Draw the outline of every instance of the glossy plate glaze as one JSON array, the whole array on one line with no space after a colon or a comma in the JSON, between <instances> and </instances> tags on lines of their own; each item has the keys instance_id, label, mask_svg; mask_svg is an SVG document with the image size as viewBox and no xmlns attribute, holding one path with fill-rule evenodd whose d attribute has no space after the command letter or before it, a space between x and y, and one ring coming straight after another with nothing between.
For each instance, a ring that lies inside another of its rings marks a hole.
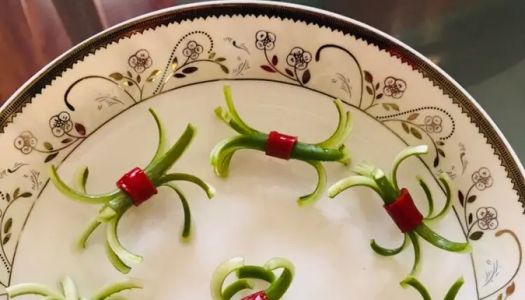
<instances>
[{"instance_id":1,"label":"glossy plate glaze","mask_svg":"<svg viewBox=\"0 0 525 300\"><path fill-rule=\"evenodd\" d=\"M261 264L273 256L286 257L296 265L296 277L285 299L421 299L414 290L401 288L398 284L410 270L413 256L410 250L394 257L381 257L370 251L369 242L373 237L386 246L397 246L403 238L374 193L364 189L351 190L332 200L325 195L313 205L299 208L295 199L311 191L316 179L314 170L302 162L278 160L253 151L242 151L233 159L228 179L216 178L207 158L215 143L235 133L216 118L212 110L223 103L222 86L232 85L234 100L245 121L263 131L277 130L299 136L302 141L315 142L325 139L337 125L337 113L331 101L339 97L352 113L354 126L347 143L354 163L368 161L388 170L394 156L408 145L428 144L430 154L407 162L401 169L401 184L412 189L419 209L426 212L426 203L415 179L420 174L437 192L436 175L446 171L455 185L453 211L433 228L450 239L470 242L474 250L469 254L454 254L423 245L421 280L428 286L435 299L440 299L454 280L462 275L466 281L457 299L520 299L524 297L521 242L525 237L523 209L525 186L521 164L490 119L466 92L431 62L393 38L351 19L309 8L265 2L225 2L176 7L134 19L91 38L57 59L22 87L0 110L0 226L0 285L5 286L27 281L54 285L58 277L70 274L84 291L91 291L105 284L126 278L110 266L103 251L103 234L96 233L83 253L73 250L74 241L96 211L96 207L69 200L47 181L50 164L58 165L60 175L68 180L80 166L90 166L89 190L97 194L113 189L120 175L136 166L145 166L155 151L157 133L148 109L153 107L166 124L171 142L176 139L190 122L199 129L194 142L174 168L199 176L217 188L216 198L208 201L202 191L190 185L184 187L193 212L194 234L188 243L179 242L182 219L180 203L170 191L161 191L159 197L130 212L122 222L120 235L124 244L145 258L128 276L141 280L145 289L127 293L128 299L208 299L211 273L223 260L240 255L252 262ZM351 174L350 168L334 163L326 163L329 185ZM436 193L437 207L445 202L443 193Z\"/></svg>"}]
</instances>

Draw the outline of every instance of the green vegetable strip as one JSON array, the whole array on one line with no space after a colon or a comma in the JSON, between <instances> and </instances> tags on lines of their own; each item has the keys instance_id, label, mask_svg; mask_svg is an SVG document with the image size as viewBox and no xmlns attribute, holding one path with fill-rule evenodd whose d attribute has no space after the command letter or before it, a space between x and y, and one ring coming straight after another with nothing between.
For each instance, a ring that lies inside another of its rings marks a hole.
<instances>
[{"instance_id":1,"label":"green vegetable strip","mask_svg":"<svg viewBox=\"0 0 525 300\"><path fill-rule=\"evenodd\" d=\"M415 230L419 236L420 236L428 242L433 245L444 250L455 252L471 252L471 247L469 243L461 243L455 242L448 240L437 234L429 228L422 222Z\"/></svg>"},{"instance_id":2,"label":"green vegetable strip","mask_svg":"<svg viewBox=\"0 0 525 300\"><path fill-rule=\"evenodd\" d=\"M410 286L417 290L423 298L423 300L431 300L431 297L429 293L423 284L414 277L413 276L409 276L400 283L405 289L408 286ZM446 297L445 300L447 300Z\"/></svg>"},{"instance_id":3,"label":"green vegetable strip","mask_svg":"<svg viewBox=\"0 0 525 300\"><path fill-rule=\"evenodd\" d=\"M183 208L184 218L183 228L182 233L182 237L185 238L189 236L191 232L191 213L189 205L186 198L180 189L176 186L172 184L165 184L162 186L165 186L171 189L176 192L181 202Z\"/></svg>"},{"instance_id":4,"label":"green vegetable strip","mask_svg":"<svg viewBox=\"0 0 525 300\"><path fill-rule=\"evenodd\" d=\"M321 196L326 186L327 179L326 176L326 172L323 166L320 162L314 161L304 161L314 167L317 173L318 179L317 185L315 189L312 193L302 196L298 199L298 204L302 205L306 205L311 203L317 199Z\"/></svg>"},{"instance_id":5,"label":"green vegetable strip","mask_svg":"<svg viewBox=\"0 0 525 300\"><path fill-rule=\"evenodd\" d=\"M236 274L239 279L248 278L252 278L259 279L265 281L269 283L273 282L275 280L275 276L273 272L268 270L265 268L258 266L243 266L237 270L237 274Z\"/></svg>"},{"instance_id":6,"label":"green vegetable strip","mask_svg":"<svg viewBox=\"0 0 525 300\"><path fill-rule=\"evenodd\" d=\"M329 148L323 148L315 145L304 143L298 142L294 147L291 154L291 158L306 161L310 160L323 161L344 161L348 160L348 154L337 149Z\"/></svg>"},{"instance_id":7,"label":"green vegetable strip","mask_svg":"<svg viewBox=\"0 0 525 300\"><path fill-rule=\"evenodd\" d=\"M345 135L346 129L349 123L350 114L347 111L345 114L343 107L342 102L338 99L334 101L338 114L338 124L331 136L324 141L316 144L317 146L329 148L332 147L336 147L340 144L342 139L344 139Z\"/></svg>"},{"instance_id":8,"label":"green vegetable strip","mask_svg":"<svg viewBox=\"0 0 525 300\"><path fill-rule=\"evenodd\" d=\"M415 275L419 273L420 263L421 251L419 241L417 235L413 232L412 232L407 233L407 234L411 241L413 246L414 252L414 261L413 266L411 270L410 275Z\"/></svg>"},{"instance_id":9,"label":"green vegetable strip","mask_svg":"<svg viewBox=\"0 0 525 300\"><path fill-rule=\"evenodd\" d=\"M399 166L402 162L408 158L413 156L420 155L428 153L428 146L426 145L422 145L414 147L405 149L398 154L394 160L393 166L392 168L391 179L395 188L399 190L398 184L397 181L397 173Z\"/></svg>"},{"instance_id":10,"label":"green vegetable strip","mask_svg":"<svg viewBox=\"0 0 525 300\"><path fill-rule=\"evenodd\" d=\"M35 295L48 296L54 299L63 299L62 295L59 294L48 288L47 286L39 284L16 284L18 285L11 286L6 288L6 292L8 293L9 297L13 298L24 295Z\"/></svg>"},{"instance_id":11,"label":"green vegetable strip","mask_svg":"<svg viewBox=\"0 0 525 300\"><path fill-rule=\"evenodd\" d=\"M335 197L342 192L350 188L360 186L365 186L371 188L381 196L381 193L379 187L373 179L363 176L350 176L339 181L333 185L328 189L328 194L331 199Z\"/></svg>"},{"instance_id":12,"label":"green vegetable strip","mask_svg":"<svg viewBox=\"0 0 525 300\"><path fill-rule=\"evenodd\" d=\"M106 240L104 244L106 253L109 260L112 265L120 272L124 274L128 274L130 272L131 268L122 261L118 256L112 249L109 244L107 240Z\"/></svg>"},{"instance_id":13,"label":"green vegetable strip","mask_svg":"<svg viewBox=\"0 0 525 300\"><path fill-rule=\"evenodd\" d=\"M227 277L233 272L244 266L244 260L242 257L238 257L229 260L220 265L215 271L212 276L210 288L211 288L211 295L213 300L223 300L222 295L223 297L223 292L222 288Z\"/></svg>"},{"instance_id":14,"label":"green vegetable strip","mask_svg":"<svg viewBox=\"0 0 525 300\"><path fill-rule=\"evenodd\" d=\"M127 265L135 265L143 261L143 257L139 256L132 253L123 247L118 239L117 234L117 226L121 216L119 216L109 220L106 233L107 237L107 241L110 247L117 256Z\"/></svg>"},{"instance_id":15,"label":"green vegetable strip","mask_svg":"<svg viewBox=\"0 0 525 300\"><path fill-rule=\"evenodd\" d=\"M192 140L195 134L196 130L194 126L189 123L185 130L174 145L163 155L159 158L158 162L154 162L145 169L145 172L152 181L154 181L168 170L181 156L187 148Z\"/></svg>"},{"instance_id":16,"label":"green vegetable strip","mask_svg":"<svg viewBox=\"0 0 525 300\"><path fill-rule=\"evenodd\" d=\"M154 110L150 108L149 111L150 113L153 117L155 121L157 127L158 135L158 143L156 151L153 158L152 159L146 168L147 168L151 165L157 163L165 152L167 147L167 136L165 128L162 122L157 114Z\"/></svg>"},{"instance_id":17,"label":"green vegetable strip","mask_svg":"<svg viewBox=\"0 0 525 300\"><path fill-rule=\"evenodd\" d=\"M253 286L245 279L240 279L242 280L237 280L232 283L225 288L222 293L222 300L229 300L233 297L239 292L246 289L253 289Z\"/></svg>"},{"instance_id":18,"label":"green vegetable strip","mask_svg":"<svg viewBox=\"0 0 525 300\"><path fill-rule=\"evenodd\" d=\"M456 297L459 291L463 285L464 283L464 279L461 277L454 283L447 293L444 299L445 300L454 300Z\"/></svg>"},{"instance_id":19,"label":"green vegetable strip","mask_svg":"<svg viewBox=\"0 0 525 300\"><path fill-rule=\"evenodd\" d=\"M89 300L103 300L115 294L126 290L135 289L140 289L143 287L142 286L135 282L128 281L130 282L124 282L120 283L112 284L104 288L98 292L95 296L91 297L91 299Z\"/></svg>"},{"instance_id":20,"label":"green vegetable strip","mask_svg":"<svg viewBox=\"0 0 525 300\"><path fill-rule=\"evenodd\" d=\"M399 192L394 186L391 182L386 176L382 170L378 169L377 168L374 172L374 180L379 188L380 194L383 196L381 197L385 204L389 204L392 203L397 200L398 196L399 196Z\"/></svg>"},{"instance_id":21,"label":"green vegetable strip","mask_svg":"<svg viewBox=\"0 0 525 300\"><path fill-rule=\"evenodd\" d=\"M265 267L269 270L273 271L273 270L282 268L283 270L279 277L265 290L269 300L273 300L280 299L285 293L291 284L293 278L294 268L292 264L288 261L284 259L278 258L274 258L267 263Z\"/></svg>"},{"instance_id":22,"label":"green vegetable strip","mask_svg":"<svg viewBox=\"0 0 525 300\"><path fill-rule=\"evenodd\" d=\"M89 195L75 190L64 183L57 173L56 167L53 164L50 168L50 178L58 190L70 198L79 201L92 204L103 204L108 202L120 193L120 189L115 191L107 194L97 195Z\"/></svg>"},{"instance_id":23,"label":"green vegetable strip","mask_svg":"<svg viewBox=\"0 0 525 300\"><path fill-rule=\"evenodd\" d=\"M65 299L66 300L78 300L78 296L77 289L74 283L71 278L66 276L61 280L60 285L61 288L63 292Z\"/></svg>"},{"instance_id":24,"label":"green vegetable strip","mask_svg":"<svg viewBox=\"0 0 525 300\"><path fill-rule=\"evenodd\" d=\"M429 188L428 185L424 182L422 178L418 176L417 179L417 180L419 184L423 190L426 196L428 203L428 211L427 215L425 219L427 219L431 218L434 211L434 203L432 193Z\"/></svg>"},{"instance_id":25,"label":"green vegetable strip","mask_svg":"<svg viewBox=\"0 0 525 300\"><path fill-rule=\"evenodd\" d=\"M231 137L224 140L215 146L211 153L210 160L214 168L216 175L222 177L226 177L228 172L229 163L234 152L243 149L251 149L255 150L264 151L266 146L267 135L262 135L246 136L244 135Z\"/></svg>"},{"instance_id":26,"label":"green vegetable strip","mask_svg":"<svg viewBox=\"0 0 525 300\"><path fill-rule=\"evenodd\" d=\"M243 127L233 119L230 113L226 111L224 111L222 107L217 107L214 111L217 117L238 133L242 134L246 134Z\"/></svg>"},{"instance_id":27,"label":"green vegetable strip","mask_svg":"<svg viewBox=\"0 0 525 300\"><path fill-rule=\"evenodd\" d=\"M440 219L444 217L449 211L451 207L452 201L452 195L455 194L452 190L451 185L452 185L450 179L446 173L442 173L439 178L439 180L442 184L445 189L446 199L445 205L444 206L440 212L436 215L432 217L428 218L428 220L433 221L439 220Z\"/></svg>"},{"instance_id":28,"label":"green vegetable strip","mask_svg":"<svg viewBox=\"0 0 525 300\"><path fill-rule=\"evenodd\" d=\"M98 216L91 220L87 227L83 232L78 240L77 245L80 249L85 249L87 241L91 235L95 230L102 222L100 222Z\"/></svg>"},{"instance_id":29,"label":"green vegetable strip","mask_svg":"<svg viewBox=\"0 0 525 300\"><path fill-rule=\"evenodd\" d=\"M405 233L403 243L397 248L392 249L383 247L377 244L375 240L371 240L371 241L370 245L373 250L373 251L382 256L393 256L398 254L403 250L405 249L408 244L409 239Z\"/></svg>"},{"instance_id":30,"label":"green vegetable strip","mask_svg":"<svg viewBox=\"0 0 525 300\"><path fill-rule=\"evenodd\" d=\"M171 181L187 181L195 184L205 191L206 194L209 199L213 198L213 197L215 193L215 189L199 178L195 176L189 174L181 173L169 173L171 174L166 174L164 175L156 182L158 186L165 184Z\"/></svg>"},{"instance_id":31,"label":"green vegetable strip","mask_svg":"<svg viewBox=\"0 0 525 300\"><path fill-rule=\"evenodd\" d=\"M233 120L237 123L239 127L243 129L242 133L247 134L252 134L261 133L247 125L242 119L236 110L234 104L233 104L231 87L227 85L225 85L223 89L223 91L226 103L229 111Z\"/></svg>"}]
</instances>

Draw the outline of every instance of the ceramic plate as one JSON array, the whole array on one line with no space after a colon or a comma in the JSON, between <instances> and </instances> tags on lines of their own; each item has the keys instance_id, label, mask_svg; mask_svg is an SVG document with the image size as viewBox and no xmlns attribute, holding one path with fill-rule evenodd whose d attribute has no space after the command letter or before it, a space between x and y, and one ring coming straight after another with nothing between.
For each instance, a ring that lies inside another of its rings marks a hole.
<instances>
[{"instance_id":1,"label":"ceramic plate","mask_svg":"<svg viewBox=\"0 0 525 300\"><path fill-rule=\"evenodd\" d=\"M232 160L228 178L217 178L209 161L210 150L220 141L236 133L215 117L214 107L224 105L223 86L230 84L239 113L249 125L263 132L275 130L299 137L300 141L313 143L326 139L337 125L337 112L332 100L340 98L353 117L353 128L346 144L351 153L353 167L364 160L387 170L396 154L409 145L428 144L429 154L408 160L400 169L399 182L410 189L420 211L427 212L427 201L415 178L420 175L434 192L437 210L446 200L436 176L447 172L454 186L452 211L442 220L430 226L448 239L471 243L472 253L460 254L440 250L421 240L422 265L419 277L436 299L442 298L456 278L463 276L465 283L456 299L521 299L525 296L521 241L525 239L523 208L525 189L522 167L503 136L475 101L438 67L399 41L357 21L326 12L293 5L228 2L182 6L150 14L116 26L84 42L51 63L15 93L0 111L0 226L0 284L4 287L23 282L35 282L53 286L61 276L71 275L85 295L106 284L131 277L142 282L144 289L125 293L129 299L210 299L210 280L214 269L227 258L242 256L252 264L263 264L272 257L285 257L295 264L295 277L284 299L422 299L412 288L404 289L398 284L410 271L414 255L411 247L393 257L380 257L369 248L371 238L386 247L397 247L404 238L383 208L381 199L370 190L356 187L331 200L325 194L311 206L297 206L296 197L311 192L317 180L315 170L301 161L276 159L257 151L240 151ZM111 191L122 174L137 166L145 166L154 154L157 141L157 129L148 109L153 108L165 123L170 143L177 139L191 122L198 130L193 142L172 170L197 175L216 188L216 196L210 201L196 185L181 183L193 213L192 240L180 242L183 215L180 202L172 191L163 189L153 199L125 214L118 231L122 244L145 259L126 276L113 269L104 252L104 230L96 230L84 251L76 251L72 245L100 207L69 200L49 180L49 167L55 164L61 177L69 184L80 166L89 166L88 191L95 194ZM324 162L329 185L352 174L350 167L332 162Z\"/></svg>"}]
</instances>

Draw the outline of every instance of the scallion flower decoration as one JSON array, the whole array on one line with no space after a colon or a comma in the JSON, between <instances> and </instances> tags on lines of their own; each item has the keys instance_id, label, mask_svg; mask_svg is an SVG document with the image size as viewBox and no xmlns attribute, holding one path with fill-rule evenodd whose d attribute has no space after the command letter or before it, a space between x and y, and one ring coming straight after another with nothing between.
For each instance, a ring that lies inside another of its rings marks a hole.
<instances>
[{"instance_id":1,"label":"scallion flower decoration","mask_svg":"<svg viewBox=\"0 0 525 300\"><path fill-rule=\"evenodd\" d=\"M229 300L242 291L249 290L251 294L240 299L243 300L277 300L281 299L288 289L293 279L294 273L294 267L291 262L283 258L274 258L270 260L263 266L249 265L245 265L245 260L241 257L237 257L229 260L220 265L213 274L211 284L211 294L213 300ZM265 281L268 285L267 289L255 291L252 282L254 280ZM233 276L234 280L230 283L226 285L227 278ZM275 272L281 270L280 275L276 276Z\"/></svg>"},{"instance_id":2,"label":"scallion flower decoration","mask_svg":"<svg viewBox=\"0 0 525 300\"><path fill-rule=\"evenodd\" d=\"M137 283L131 281L112 284L105 287L90 297L83 297L79 296L76 285L70 277L65 277L59 284L59 290L56 291L42 284L27 283L11 286L6 288L6 291L10 298L26 295L35 295L42 296L42 299L47 300L95 300L116 299L115 295L126 290L137 289L143 288Z\"/></svg>"},{"instance_id":3,"label":"scallion flower decoration","mask_svg":"<svg viewBox=\"0 0 525 300\"><path fill-rule=\"evenodd\" d=\"M58 190L71 199L90 204L103 205L98 214L90 223L79 239L78 246L82 249L86 248L86 243L91 234L102 224L107 224L105 247L108 258L115 268L123 273L128 273L132 266L142 262L142 257L132 253L123 247L118 238L117 229L119 222L126 211L133 206L138 206L156 194L158 187L165 187L174 191L181 200L184 213L184 226L182 232L183 239L190 235L191 223L191 216L188 203L182 191L171 182L178 181L187 181L195 184L204 190L209 198L213 197L214 189L202 180L192 175L184 173L168 173L169 170L182 155L189 145L195 134L195 129L190 123L178 140L171 148L167 149L167 138L164 127L156 112L150 109L151 114L156 122L159 138L157 149L152 159L145 169L135 168L123 176L117 183L118 189L106 194L96 195L88 194L86 190L86 184L89 172L87 168L82 169L78 174L75 188L69 186L58 176L56 166L51 166L50 178Z\"/></svg>"},{"instance_id":4,"label":"scallion flower decoration","mask_svg":"<svg viewBox=\"0 0 525 300\"><path fill-rule=\"evenodd\" d=\"M403 242L399 247L391 249L380 246L375 240L371 240L371 247L373 251L382 256L393 256L399 254L411 243L414 250L414 260L412 268L407 278L401 284L405 286L411 286L415 288L423 295L428 295L427 289L415 279L420 265L420 238L439 248L447 251L464 253L472 251L469 243L449 241L428 227L427 223L439 220L446 215L452 204L453 193L450 178L444 172L438 177L446 196L446 202L442 209L434 214L434 203L432 193L429 187L421 178L417 178L419 184L425 193L428 201L429 211L427 215L423 216L416 206L408 190L398 186L397 174L400 164L409 157L417 156L428 153L428 146L423 145L403 150L394 160L390 178L381 169L368 165L359 165L355 170L358 175L349 177L341 180L329 188L329 196L332 198L347 189L358 186L368 187L375 191L384 202L384 207L404 236ZM459 279L453 287L458 286Z\"/></svg>"},{"instance_id":5,"label":"scallion flower decoration","mask_svg":"<svg viewBox=\"0 0 525 300\"><path fill-rule=\"evenodd\" d=\"M221 177L227 177L230 163L235 152L242 149L248 149L262 151L271 156L283 159L294 159L303 161L315 168L318 177L317 186L313 192L299 198L298 203L305 204L313 202L321 196L326 186L326 172L321 162L330 161L336 161L346 165L350 162L349 153L344 143L351 130L351 122L350 113L344 111L343 106L340 100L333 101L338 111L339 121L337 128L329 138L317 144L309 144L298 141L297 137L286 135L273 130L267 134L252 128L243 121L234 107L230 86L224 86L224 93L227 109L219 107L215 110L216 116L239 134L223 140L217 144L211 153L210 160L216 174Z\"/></svg>"}]
</instances>

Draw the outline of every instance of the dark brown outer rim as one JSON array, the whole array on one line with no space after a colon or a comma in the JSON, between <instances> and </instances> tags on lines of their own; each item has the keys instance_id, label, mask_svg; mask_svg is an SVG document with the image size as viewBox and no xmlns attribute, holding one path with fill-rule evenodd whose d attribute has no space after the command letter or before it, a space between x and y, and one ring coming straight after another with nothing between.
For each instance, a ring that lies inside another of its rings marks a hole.
<instances>
[{"instance_id":1,"label":"dark brown outer rim","mask_svg":"<svg viewBox=\"0 0 525 300\"><path fill-rule=\"evenodd\" d=\"M97 36L80 45L48 66L46 71L42 72L29 83L10 101L0 108L0 134L4 132L5 128L26 105L57 77L90 54L115 42L146 30L183 21L189 21L200 18L228 16L260 16L273 17L311 24L348 34L376 46L381 50L390 50L400 55L402 62L409 65L434 84L469 116L471 121L484 136L505 169L521 204L525 208L525 179L520 170L519 163L507 146L504 140L493 126L487 117L456 84L447 79L443 72L421 58L413 51L398 43L363 26L345 19L332 16L315 11L302 9L298 7L266 3L206 3L201 5L182 7L143 17L116 27Z\"/></svg>"}]
</instances>

